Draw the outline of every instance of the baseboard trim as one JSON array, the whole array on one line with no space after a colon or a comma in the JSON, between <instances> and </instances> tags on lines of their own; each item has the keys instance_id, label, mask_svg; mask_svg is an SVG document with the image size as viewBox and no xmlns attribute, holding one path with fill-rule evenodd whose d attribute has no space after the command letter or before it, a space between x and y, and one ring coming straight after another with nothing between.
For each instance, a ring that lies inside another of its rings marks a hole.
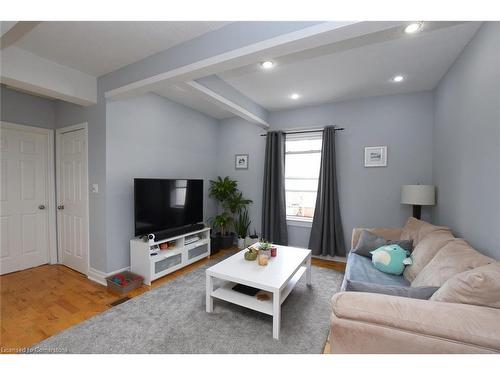
<instances>
[{"instance_id":1,"label":"baseboard trim","mask_svg":"<svg viewBox=\"0 0 500 375\"><path fill-rule=\"evenodd\" d=\"M108 277L114 274L125 271L129 271L131 267L126 267L109 273L105 273L99 270L90 267L88 271L88 273L87 277L91 280L102 285L107 286L106 279Z\"/></svg>"},{"instance_id":2,"label":"baseboard trim","mask_svg":"<svg viewBox=\"0 0 500 375\"><path fill-rule=\"evenodd\" d=\"M341 263L345 263L347 262L347 258L346 257L336 256L326 256L316 255L312 255L312 258L323 260L332 261Z\"/></svg>"}]
</instances>

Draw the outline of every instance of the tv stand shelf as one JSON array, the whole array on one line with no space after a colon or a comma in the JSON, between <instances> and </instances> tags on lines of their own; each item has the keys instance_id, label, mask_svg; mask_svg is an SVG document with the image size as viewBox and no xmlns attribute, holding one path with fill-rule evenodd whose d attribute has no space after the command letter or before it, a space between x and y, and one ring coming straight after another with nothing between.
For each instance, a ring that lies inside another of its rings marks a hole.
<instances>
[{"instance_id":1,"label":"tv stand shelf","mask_svg":"<svg viewBox=\"0 0 500 375\"><path fill-rule=\"evenodd\" d=\"M145 241L140 238L135 238L130 241L131 271L144 277L144 283L148 285L153 281L210 255L210 228L206 228L198 230L158 241ZM171 249L162 250L158 247L162 244L175 241L175 247ZM197 235L199 239L192 243L186 244L184 239Z\"/></svg>"}]
</instances>

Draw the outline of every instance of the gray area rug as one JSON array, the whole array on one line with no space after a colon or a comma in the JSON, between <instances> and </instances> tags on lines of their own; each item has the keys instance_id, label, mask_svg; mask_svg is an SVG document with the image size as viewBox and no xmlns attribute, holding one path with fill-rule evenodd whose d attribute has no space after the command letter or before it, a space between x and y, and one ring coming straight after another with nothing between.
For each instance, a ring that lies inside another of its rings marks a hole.
<instances>
[{"instance_id":1,"label":"gray area rug","mask_svg":"<svg viewBox=\"0 0 500 375\"><path fill-rule=\"evenodd\" d=\"M322 353L328 335L330 314L330 300L333 294L340 289L343 273L328 269L316 267L312 267L312 287L307 287L304 275L282 306L282 317L280 337L279 341L272 339L272 317L258 312L215 299L214 304L214 313L208 314L205 310L205 269L222 259L219 259L144 294L130 300L35 345L37 352L53 352L80 353L281 353Z\"/></svg>"}]
</instances>

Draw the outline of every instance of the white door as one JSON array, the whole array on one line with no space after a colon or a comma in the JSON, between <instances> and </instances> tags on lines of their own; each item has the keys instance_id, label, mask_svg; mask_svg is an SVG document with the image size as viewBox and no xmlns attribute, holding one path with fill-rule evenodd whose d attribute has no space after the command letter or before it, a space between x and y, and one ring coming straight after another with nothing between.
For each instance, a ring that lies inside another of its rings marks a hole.
<instances>
[{"instance_id":1,"label":"white door","mask_svg":"<svg viewBox=\"0 0 500 375\"><path fill-rule=\"evenodd\" d=\"M1 238L0 261L0 274L7 273L41 265L49 262L49 205L48 178L49 174L48 137L53 135L52 131L43 129L37 130L30 127L15 126L2 123L0 131L1 166L0 195L0 213L1 221L0 234Z\"/></svg>"},{"instance_id":2,"label":"white door","mask_svg":"<svg viewBox=\"0 0 500 375\"><path fill-rule=\"evenodd\" d=\"M87 160L87 131L85 126L73 126L68 128L58 129L56 142L57 152L57 210L58 246L59 262L86 275L88 271L88 221Z\"/></svg>"}]
</instances>

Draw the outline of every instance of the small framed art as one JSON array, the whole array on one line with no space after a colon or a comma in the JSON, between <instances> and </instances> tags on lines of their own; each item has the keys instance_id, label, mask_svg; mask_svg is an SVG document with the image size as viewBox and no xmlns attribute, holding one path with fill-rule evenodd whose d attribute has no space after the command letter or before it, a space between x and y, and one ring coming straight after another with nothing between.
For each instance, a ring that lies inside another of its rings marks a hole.
<instances>
[{"instance_id":1,"label":"small framed art","mask_svg":"<svg viewBox=\"0 0 500 375\"><path fill-rule=\"evenodd\" d=\"M365 147L365 151L364 164L365 167L387 167L387 146L372 146L370 147Z\"/></svg>"},{"instance_id":2,"label":"small framed art","mask_svg":"<svg viewBox=\"0 0 500 375\"><path fill-rule=\"evenodd\" d=\"M236 154L235 157L235 169L248 169L249 159L249 155L247 154Z\"/></svg>"}]
</instances>

